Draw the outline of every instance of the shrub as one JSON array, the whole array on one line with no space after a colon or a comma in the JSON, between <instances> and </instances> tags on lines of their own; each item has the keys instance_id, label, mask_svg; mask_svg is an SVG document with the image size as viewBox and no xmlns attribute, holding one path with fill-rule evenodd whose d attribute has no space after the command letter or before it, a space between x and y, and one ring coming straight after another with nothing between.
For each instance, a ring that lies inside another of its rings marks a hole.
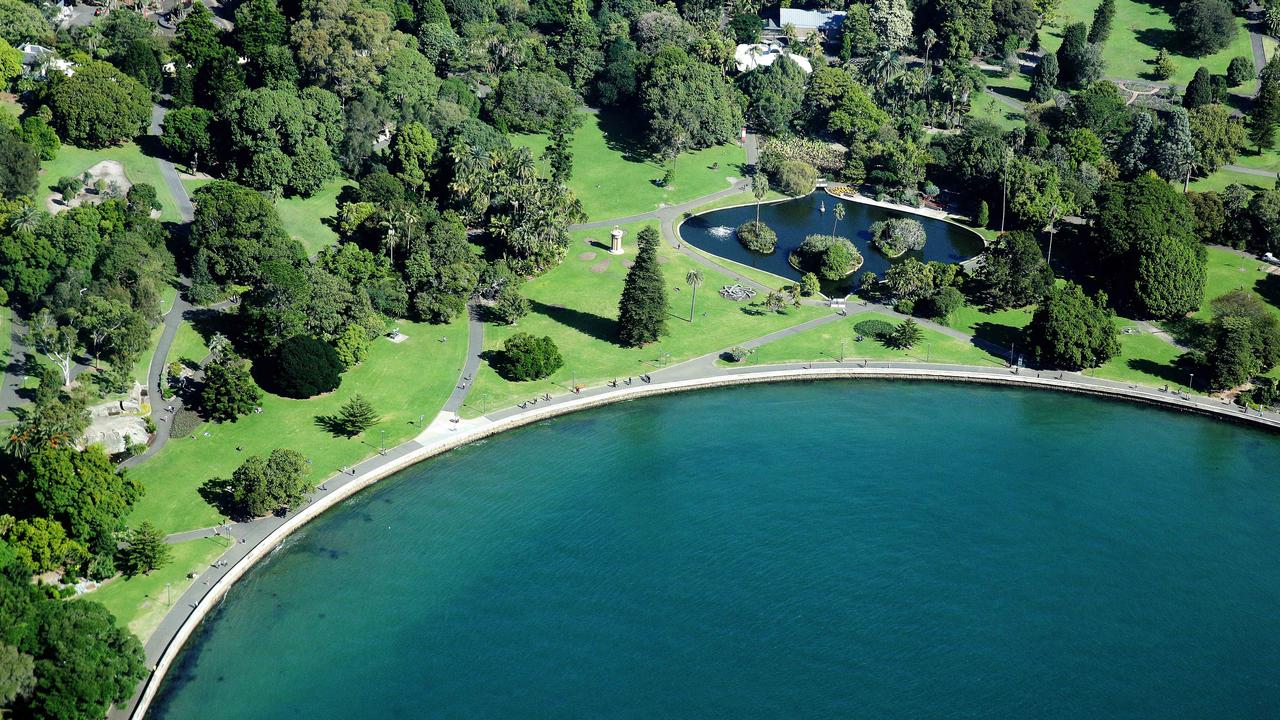
<instances>
[{"instance_id":1,"label":"shrub","mask_svg":"<svg viewBox=\"0 0 1280 720\"><path fill-rule=\"evenodd\" d=\"M553 340L549 336L536 337L528 333L517 333L506 340L502 351L496 361L495 370L507 380L524 381L540 379L550 376L563 365L563 360Z\"/></svg>"},{"instance_id":2,"label":"shrub","mask_svg":"<svg viewBox=\"0 0 1280 720\"><path fill-rule=\"evenodd\" d=\"M800 294L807 297L817 294L821 291L820 282L817 276L813 272L808 272L803 275L800 282Z\"/></svg>"},{"instance_id":3,"label":"shrub","mask_svg":"<svg viewBox=\"0 0 1280 720\"><path fill-rule=\"evenodd\" d=\"M858 322L854 326L854 330L860 335L873 338L879 340L883 340L889 336L894 330L895 326L889 322L877 319L869 319Z\"/></svg>"},{"instance_id":4,"label":"shrub","mask_svg":"<svg viewBox=\"0 0 1280 720\"><path fill-rule=\"evenodd\" d=\"M187 408L182 408L175 413L171 425L171 437L185 437L191 435L201 424L201 418L195 411Z\"/></svg>"},{"instance_id":5,"label":"shrub","mask_svg":"<svg viewBox=\"0 0 1280 720\"><path fill-rule=\"evenodd\" d=\"M887 256L893 258L899 257L907 252L923 249L928 239L923 226L919 221L908 218L896 218L886 221L879 221L872 225L871 230L873 237L873 243Z\"/></svg>"},{"instance_id":6,"label":"shrub","mask_svg":"<svg viewBox=\"0 0 1280 720\"><path fill-rule=\"evenodd\" d=\"M775 184L779 191L790 196L800 196L807 195L813 191L816 185L817 177L817 171L813 166L801 161L784 161L779 166L776 173Z\"/></svg>"},{"instance_id":7,"label":"shrub","mask_svg":"<svg viewBox=\"0 0 1280 720\"><path fill-rule=\"evenodd\" d=\"M956 287L946 286L916 304L916 314L922 317L933 318L946 318L964 305L965 299L962 293Z\"/></svg>"},{"instance_id":8,"label":"shrub","mask_svg":"<svg viewBox=\"0 0 1280 720\"><path fill-rule=\"evenodd\" d=\"M766 138L761 146L761 166L767 169L775 169L786 161L802 161L821 171L832 172L841 170L844 166L847 152L838 145L818 140L792 137L794 138Z\"/></svg>"},{"instance_id":9,"label":"shrub","mask_svg":"<svg viewBox=\"0 0 1280 720\"><path fill-rule=\"evenodd\" d=\"M862 265L863 259L859 252L847 238L829 235L814 234L807 236L801 245L789 256L789 262L795 267L803 272L814 272L819 278L831 281L842 279L850 274Z\"/></svg>"},{"instance_id":10,"label":"shrub","mask_svg":"<svg viewBox=\"0 0 1280 720\"><path fill-rule=\"evenodd\" d=\"M890 347L901 350L911 349L923 339L923 331L913 319L908 318L898 325L885 341Z\"/></svg>"},{"instance_id":11,"label":"shrub","mask_svg":"<svg viewBox=\"0 0 1280 720\"><path fill-rule=\"evenodd\" d=\"M915 302L909 299L898 299L892 308L897 312L906 315L914 314Z\"/></svg>"},{"instance_id":12,"label":"shrub","mask_svg":"<svg viewBox=\"0 0 1280 720\"><path fill-rule=\"evenodd\" d=\"M737 363L742 361L748 357L750 357L753 351L747 348L740 346L736 346L726 351L725 355L727 360Z\"/></svg>"},{"instance_id":13,"label":"shrub","mask_svg":"<svg viewBox=\"0 0 1280 720\"><path fill-rule=\"evenodd\" d=\"M497 292L490 310L495 321L505 325L512 325L529 313L531 307L528 299L521 295L513 283L508 282Z\"/></svg>"},{"instance_id":14,"label":"shrub","mask_svg":"<svg viewBox=\"0 0 1280 720\"><path fill-rule=\"evenodd\" d=\"M63 201L68 202L76 197L85 184L79 177L63 176L58 179L54 185L54 189L58 191Z\"/></svg>"},{"instance_id":15,"label":"shrub","mask_svg":"<svg viewBox=\"0 0 1280 720\"><path fill-rule=\"evenodd\" d=\"M284 341L266 364L266 376L259 378L260 384L286 397L303 399L334 390L339 386L343 369L342 361L332 346L316 338L299 335Z\"/></svg>"},{"instance_id":16,"label":"shrub","mask_svg":"<svg viewBox=\"0 0 1280 720\"><path fill-rule=\"evenodd\" d=\"M736 236L740 243L750 251L762 254L771 254L776 250L777 237L776 232L763 223L752 220L742 224L736 229Z\"/></svg>"},{"instance_id":17,"label":"shrub","mask_svg":"<svg viewBox=\"0 0 1280 720\"><path fill-rule=\"evenodd\" d=\"M984 228L988 226L990 221L989 206L986 200L980 200L974 221L974 225L980 228Z\"/></svg>"},{"instance_id":18,"label":"shrub","mask_svg":"<svg viewBox=\"0 0 1280 720\"><path fill-rule=\"evenodd\" d=\"M1166 80L1173 76L1177 71L1177 66L1166 49L1161 48L1158 53L1155 59L1152 71L1153 77L1158 80Z\"/></svg>"},{"instance_id":19,"label":"shrub","mask_svg":"<svg viewBox=\"0 0 1280 720\"><path fill-rule=\"evenodd\" d=\"M1239 56L1232 59L1229 65L1226 73L1226 77L1231 87L1236 87L1251 81L1255 78L1255 70L1253 62L1247 57Z\"/></svg>"}]
</instances>

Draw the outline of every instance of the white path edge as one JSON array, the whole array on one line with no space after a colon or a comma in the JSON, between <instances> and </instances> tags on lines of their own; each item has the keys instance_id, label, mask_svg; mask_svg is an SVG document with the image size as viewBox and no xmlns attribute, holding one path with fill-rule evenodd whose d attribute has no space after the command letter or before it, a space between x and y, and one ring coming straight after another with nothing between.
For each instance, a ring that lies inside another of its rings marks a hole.
<instances>
[{"instance_id":1,"label":"white path edge","mask_svg":"<svg viewBox=\"0 0 1280 720\"><path fill-rule=\"evenodd\" d=\"M894 367L889 362L877 367L855 367L834 363L812 363L744 370L716 368L720 371L701 377L648 384L639 384L524 411L499 419L484 417L454 423L456 416L443 411L417 438L405 444L420 446L368 472L305 507L258 543L208 590L167 645L130 716L134 720L144 718L164 678L192 634L239 578L306 523L363 489L403 469L457 447L509 430L562 415L633 399L706 388L772 382L863 378L963 382L1052 389L1139 402L1237 421L1242 420L1280 431L1280 418L1271 416L1238 415L1234 407L1184 399L1179 395L1138 386L1108 385L1074 374L1061 378L1016 374L1005 368L968 368L961 366Z\"/></svg>"}]
</instances>

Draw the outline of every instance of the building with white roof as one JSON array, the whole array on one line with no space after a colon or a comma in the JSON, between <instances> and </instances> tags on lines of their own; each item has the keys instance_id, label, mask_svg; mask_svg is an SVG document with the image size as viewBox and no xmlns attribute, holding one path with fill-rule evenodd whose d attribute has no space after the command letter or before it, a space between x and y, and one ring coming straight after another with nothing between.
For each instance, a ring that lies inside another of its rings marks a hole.
<instances>
[{"instance_id":1,"label":"building with white roof","mask_svg":"<svg viewBox=\"0 0 1280 720\"><path fill-rule=\"evenodd\" d=\"M759 67L768 66L784 55L794 62L807 74L811 73L813 69L810 61L805 57L791 53L775 43L763 43L738 45L735 50L735 64L739 72L745 72Z\"/></svg>"}]
</instances>

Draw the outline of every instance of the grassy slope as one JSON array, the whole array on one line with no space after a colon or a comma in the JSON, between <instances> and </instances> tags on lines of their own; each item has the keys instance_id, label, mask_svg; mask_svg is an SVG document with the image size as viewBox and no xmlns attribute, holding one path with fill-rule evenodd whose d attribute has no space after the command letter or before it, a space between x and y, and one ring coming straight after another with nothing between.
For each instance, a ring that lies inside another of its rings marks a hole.
<instances>
[{"instance_id":1,"label":"grassy slope","mask_svg":"<svg viewBox=\"0 0 1280 720\"><path fill-rule=\"evenodd\" d=\"M453 388L464 359L466 347L466 319L460 319L444 327L401 322L399 326L409 339L398 345L381 338L374 341L367 361L345 373L341 387L331 394L306 400L292 400L270 395L263 397L263 413L246 415L234 423L206 424L191 438L174 438L159 454L131 472L146 485L146 493L129 519L130 526L149 519L167 533L214 525L222 518L198 496L197 487L210 477L227 475L250 454L264 455L279 447L304 451L313 462L312 478L317 484L343 466L356 462L377 452L382 429L388 446L407 440L419 432L418 417L433 418ZM359 438L336 438L316 425L316 416L332 414L357 391L371 401L384 420Z\"/></svg>"},{"instance_id":2,"label":"grassy slope","mask_svg":"<svg viewBox=\"0 0 1280 720\"><path fill-rule=\"evenodd\" d=\"M275 203L282 225L287 232L302 243L309 255L313 255L321 249L337 242L337 233L327 224L335 219L337 214L337 198L344 187L353 184L348 180L331 180L315 194L309 198L291 197L280 198ZM182 183L189 193L193 193L200 187L214 181L206 178L185 178Z\"/></svg>"},{"instance_id":3,"label":"grassy slope","mask_svg":"<svg viewBox=\"0 0 1280 720\"><path fill-rule=\"evenodd\" d=\"M185 321L178 329L166 359L166 364L176 361L197 364L209 354L209 349L204 339L191 323Z\"/></svg>"},{"instance_id":4,"label":"grassy slope","mask_svg":"<svg viewBox=\"0 0 1280 720\"><path fill-rule=\"evenodd\" d=\"M1220 169L1208 177L1193 180L1190 186L1191 190L1202 192L1211 191L1223 191L1228 185L1239 184L1253 192L1269 189L1276 185L1275 179L1263 176L1238 172L1225 169Z\"/></svg>"},{"instance_id":5,"label":"grassy slope","mask_svg":"<svg viewBox=\"0 0 1280 720\"><path fill-rule=\"evenodd\" d=\"M221 537L210 537L186 542L172 546L174 559L168 565L147 575L141 575L128 579L118 578L84 597L102 603L116 617L118 624L128 629L145 642L158 626L165 614L187 588L199 580L186 578L189 573L199 573L208 568L229 546L229 541Z\"/></svg>"},{"instance_id":6,"label":"grassy slope","mask_svg":"<svg viewBox=\"0 0 1280 720\"><path fill-rule=\"evenodd\" d=\"M1252 58L1250 42L1242 19L1238 20L1241 29L1229 46L1210 56L1194 58L1180 54L1170 17L1164 9L1152 3L1135 0L1117 0L1111 35L1104 48L1105 76L1137 80L1152 79L1150 72L1158 50L1163 47L1171 53L1178 70L1167 82L1185 86L1201 65L1214 74L1224 74L1231 59L1238 56ZM1069 0L1060 4L1055 18L1041 35L1043 47L1054 52L1061 43L1061 37L1067 25L1076 22L1091 23L1093 12L1102 0ZM1249 88L1237 88L1243 92Z\"/></svg>"},{"instance_id":7,"label":"grassy slope","mask_svg":"<svg viewBox=\"0 0 1280 720\"><path fill-rule=\"evenodd\" d=\"M41 202L54 191L50 188L62 176L78 176L93 165L105 160L114 160L121 163L129 180L134 183L147 183L156 188L158 201L162 204L161 220L175 222L180 220L174 199L163 179L155 159L145 155L137 145L131 142L120 146L97 150L83 149L63 144L56 159L42 164L42 174L40 179L43 188Z\"/></svg>"},{"instance_id":8,"label":"grassy slope","mask_svg":"<svg viewBox=\"0 0 1280 720\"><path fill-rule=\"evenodd\" d=\"M1280 315L1280 307L1276 306L1280 298L1280 276L1270 274L1265 271L1266 264L1256 259L1245 257L1226 249L1214 247L1208 249L1208 274L1204 299L1194 317L1206 321L1211 318L1209 301L1234 289L1246 289L1258 294L1268 301L1272 310Z\"/></svg>"},{"instance_id":9,"label":"grassy slope","mask_svg":"<svg viewBox=\"0 0 1280 720\"><path fill-rule=\"evenodd\" d=\"M851 314L849 318L799 333L762 346L751 362L778 363L793 361L827 361L840 359L841 340L845 340L844 359L865 359L877 361L923 362L927 361L960 364L1001 365L1002 361L969 343L926 328L922 342L910 350L894 350L868 337L857 343L854 325L864 320L877 319L896 324L900 322L893 317L872 312Z\"/></svg>"},{"instance_id":10,"label":"grassy slope","mask_svg":"<svg viewBox=\"0 0 1280 720\"><path fill-rule=\"evenodd\" d=\"M683 280L687 271L697 266L691 260L664 244L660 252L670 300L669 333L661 341L641 349L621 348L613 342L617 309L626 270L621 263L634 257L636 233L644 224L624 226L626 256L610 256L602 247L606 233L595 231L577 232L566 262L521 288L534 305L533 312L513 327L485 327L485 348L495 350L516 331L552 336L566 362L563 368L546 380L517 383L501 379L488 364L483 364L462 414L467 417L546 393L564 394L575 379L581 384L599 384L615 377L637 376L666 364L696 357L827 313L826 309L806 307L781 314L751 315L745 305L720 298L718 288L732 281L724 274L704 270L705 283L698 293L696 321L689 324L690 290ZM603 272L595 272L590 268L608 263ZM594 258L580 259L581 254L594 252ZM588 245L587 238L594 239L599 245Z\"/></svg>"},{"instance_id":11,"label":"grassy slope","mask_svg":"<svg viewBox=\"0 0 1280 720\"><path fill-rule=\"evenodd\" d=\"M343 188L353 183L346 180L332 180L311 197L303 198L292 197L279 199L275 204L284 228L304 245L309 255L314 255L321 249L337 242L337 233L326 223L335 219L337 214L337 197Z\"/></svg>"},{"instance_id":12,"label":"grassy slope","mask_svg":"<svg viewBox=\"0 0 1280 720\"><path fill-rule=\"evenodd\" d=\"M608 220L651 211L663 204L679 204L729 187L728 177L744 178L745 153L739 145L729 144L682 154L675 159L673 188L668 189L657 185L666 170L660 163L650 160L639 145L640 132L633 122L618 113L603 112L598 114L583 114L583 125L576 131L573 142L574 170L569 184L582 203L591 220ZM515 145L529 147L538 157L547 144L547 137L539 135L514 135L511 139Z\"/></svg>"}]
</instances>

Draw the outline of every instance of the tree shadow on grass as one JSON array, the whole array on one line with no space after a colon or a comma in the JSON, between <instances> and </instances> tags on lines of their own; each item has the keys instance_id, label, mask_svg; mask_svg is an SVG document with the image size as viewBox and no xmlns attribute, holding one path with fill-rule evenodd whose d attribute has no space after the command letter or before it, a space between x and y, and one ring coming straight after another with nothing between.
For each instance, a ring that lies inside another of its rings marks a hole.
<instances>
[{"instance_id":1,"label":"tree shadow on grass","mask_svg":"<svg viewBox=\"0 0 1280 720\"><path fill-rule=\"evenodd\" d=\"M1132 370L1156 377L1167 382L1172 385L1185 385L1189 380L1190 374L1195 368L1188 362L1180 358L1169 364L1161 363L1142 358L1131 358L1125 364Z\"/></svg>"},{"instance_id":2,"label":"tree shadow on grass","mask_svg":"<svg viewBox=\"0 0 1280 720\"><path fill-rule=\"evenodd\" d=\"M1268 303L1275 307L1280 308L1280 276L1269 274L1264 277L1257 280L1254 285L1254 290Z\"/></svg>"},{"instance_id":3,"label":"tree shadow on grass","mask_svg":"<svg viewBox=\"0 0 1280 720\"><path fill-rule=\"evenodd\" d=\"M616 323L613 319L569 308L553 306L534 300L530 302L532 310L549 318L560 324L574 329L595 339L612 344L616 341Z\"/></svg>"},{"instance_id":4,"label":"tree shadow on grass","mask_svg":"<svg viewBox=\"0 0 1280 720\"><path fill-rule=\"evenodd\" d=\"M621 154L626 162L647 163L653 160L652 150L644 140L644 135L637 119L632 115L609 109L601 109L597 115L599 126L604 137L606 147Z\"/></svg>"},{"instance_id":5,"label":"tree shadow on grass","mask_svg":"<svg viewBox=\"0 0 1280 720\"><path fill-rule=\"evenodd\" d=\"M1205 323L1196 317L1185 317L1166 321L1160 324L1179 345L1188 346L1192 345L1198 338L1203 336L1205 328Z\"/></svg>"},{"instance_id":6,"label":"tree shadow on grass","mask_svg":"<svg viewBox=\"0 0 1280 720\"><path fill-rule=\"evenodd\" d=\"M1177 39L1177 33L1173 30L1162 28L1141 28L1134 33L1138 42L1155 50L1163 48L1180 55Z\"/></svg>"},{"instance_id":7,"label":"tree shadow on grass","mask_svg":"<svg viewBox=\"0 0 1280 720\"><path fill-rule=\"evenodd\" d=\"M1023 329L1008 325L985 321L977 323L974 327L974 336L989 343L1006 348L1017 344L1022 341L1024 336Z\"/></svg>"}]
</instances>

